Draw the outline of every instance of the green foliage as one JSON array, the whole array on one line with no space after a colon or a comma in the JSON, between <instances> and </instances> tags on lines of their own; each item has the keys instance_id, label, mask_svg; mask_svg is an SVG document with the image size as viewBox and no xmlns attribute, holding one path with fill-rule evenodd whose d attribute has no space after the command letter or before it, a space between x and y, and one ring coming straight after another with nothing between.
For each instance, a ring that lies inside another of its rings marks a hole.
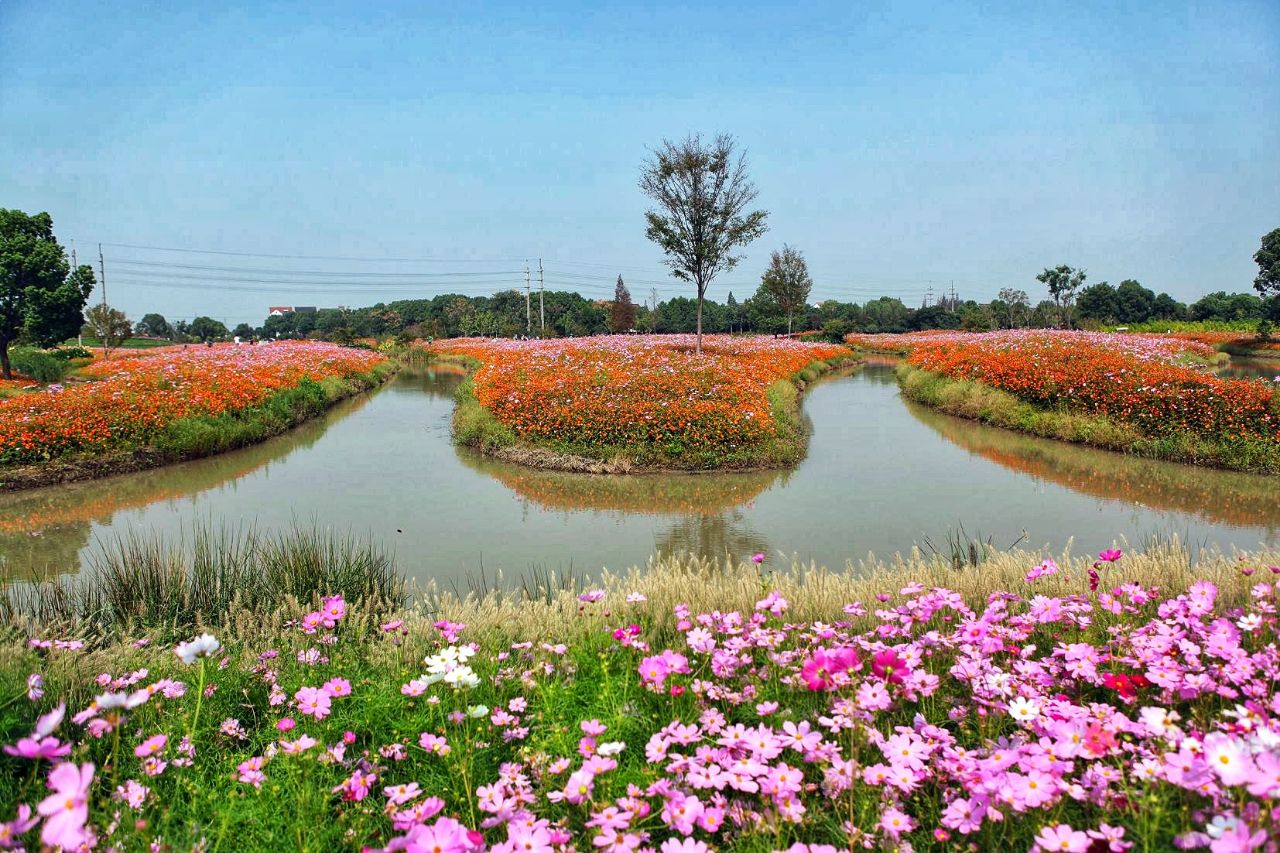
<instances>
[{"instance_id":1,"label":"green foliage","mask_svg":"<svg viewBox=\"0 0 1280 853\"><path fill-rule=\"evenodd\" d=\"M798 250L784 244L783 249L772 253L770 264L762 276L761 282L754 299L763 302L772 302L785 317L787 334L791 333L795 315L805 307L813 285L804 257Z\"/></svg>"},{"instance_id":2,"label":"green foliage","mask_svg":"<svg viewBox=\"0 0 1280 853\"><path fill-rule=\"evenodd\" d=\"M1071 306L1076 294L1083 285L1087 277L1085 269L1077 270L1064 264L1053 268L1047 268L1040 274L1036 276L1037 280L1045 284L1053 300L1060 308L1063 326L1067 328L1071 327Z\"/></svg>"},{"instance_id":3,"label":"green foliage","mask_svg":"<svg viewBox=\"0 0 1280 853\"><path fill-rule=\"evenodd\" d=\"M137 334L161 338L169 338L174 332L164 317L157 313L147 313L136 325L135 330Z\"/></svg>"},{"instance_id":4,"label":"green foliage","mask_svg":"<svg viewBox=\"0 0 1280 853\"><path fill-rule=\"evenodd\" d=\"M1252 294L1246 293L1229 294L1223 290L1206 295L1189 307L1189 319L1193 321L1206 320L1227 321L1257 321L1264 316L1264 304L1262 299Z\"/></svg>"},{"instance_id":5,"label":"green foliage","mask_svg":"<svg viewBox=\"0 0 1280 853\"><path fill-rule=\"evenodd\" d=\"M1261 237L1261 247L1253 259L1260 269L1253 283L1255 289L1264 296L1272 294L1280 294L1280 227Z\"/></svg>"},{"instance_id":6,"label":"green foliage","mask_svg":"<svg viewBox=\"0 0 1280 853\"><path fill-rule=\"evenodd\" d=\"M0 373L5 378L12 378L8 352L10 345L20 338L40 346L52 346L76 334L81 324L81 313L94 284L92 268L82 265L73 271L69 267L64 250L54 237L52 220L48 213L29 215L21 211L0 208Z\"/></svg>"},{"instance_id":7,"label":"green foliage","mask_svg":"<svg viewBox=\"0 0 1280 853\"><path fill-rule=\"evenodd\" d=\"M636 307L632 300L630 292L626 286L621 275L619 275L616 283L614 299L610 307L610 329L615 333L624 333L635 329L637 313Z\"/></svg>"},{"instance_id":8,"label":"green foliage","mask_svg":"<svg viewBox=\"0 0 1280 853\"><path fill-rule=\"evenodd\" d=\"M103 303L94 305L85 312L85 318L88 329L100 342L104 350L108 353L119 346L128 339L132 331L132 324L124 313Z\"/></svg>"},{"instance_id":9,"label":"green foliage","mask_svg":"<svg viewBox=\"0 0 1280 853\"><path fill-rule=\"evenodd\" d=\"M91 352L84 348L79 346L72 346L68 347L61 347L46 351L51 356L66 361L89 359L93 357Z\"/></svg>"},{"instance_id":10,"label":"green foliage","mask_svg":"<svg viewBox=\"0 0 1280 853\"><path fill-rule=\"evenodd\" d=\"M639 184L641 191L658 205L656 210L646 210L646 236L663 250L673 277L695 284L698 307L696 329L700 352L702 307L707 288L718 273L733 269L742 258L733 252L765 233L767 212L746 210L758 193L746 174L745 156L734 157L733 138L722 134L706 145L697 134L677 143L666 140L642 168Z\"/></svg>"},{"instance_id":11,"label":"green foliage","mask_svg":"<svg viewBox=\"0 0 1280 853\"><path fill-rule=\"evenodd\" d=\"M67 359L57 357L54 353L32 348L16 348L10 354L11 364L16 371L41 383L59 382L71 368Z\"/></svg>"},{"instance_id":12,"label":"green foliage","mask_svg":"<svg viewBox=\"0 0 1280 853\"><path fill-rule=\"evenodd\" d=\"M230 333L226 326L221 322L206 316L200 316L193 320L187 332L192 337L202 342L210 341L229 337Z\"/></svg>"}]
</instances>

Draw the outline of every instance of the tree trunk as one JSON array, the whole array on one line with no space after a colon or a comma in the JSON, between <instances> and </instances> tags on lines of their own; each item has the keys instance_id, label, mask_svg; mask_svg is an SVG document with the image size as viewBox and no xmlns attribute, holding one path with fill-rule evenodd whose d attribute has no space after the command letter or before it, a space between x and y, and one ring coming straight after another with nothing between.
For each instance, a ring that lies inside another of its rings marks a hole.
<instances>
[{"instance_id":1,"label":"tree trunk","mask_svg":"<svg viewBox=\"0 0 1280 853\"><path fill-rule=\"evenodd\" d=\"M788 338L792 332L792 319L791 315L788 315Z\"/></svg>"},{"instance_id":2,"label":"tree trunk","mask_svg":"<svg viewBox=\"0 0 1280 853\"><path fill-rule=\"evenodd\" d=\"M5 380L12 380L11 364L10 364L7 341L0 344L0 370Z\"/></svg>"},{"instance_id":3,"label":"tree trunk","mask_svg":"<svg viewBox=\"0 0 1280 853\"><path fill-rule=\"evenodd\" d=\"M701 355L702 321L704 294L703 288L699 287L698 292L697 317L696 326L696 354Z\"/></svg>"}]
</instances>

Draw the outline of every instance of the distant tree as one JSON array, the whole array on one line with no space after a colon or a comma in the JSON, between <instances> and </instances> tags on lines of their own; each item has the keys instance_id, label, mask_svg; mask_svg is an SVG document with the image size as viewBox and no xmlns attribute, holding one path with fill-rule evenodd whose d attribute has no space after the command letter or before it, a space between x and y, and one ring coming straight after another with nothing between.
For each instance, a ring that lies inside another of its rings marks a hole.
<instances>
[{"instance_id":1,"label":"distant tree","mask_svg":"<svg viewBox=\"0 0 1280 853\"><path fill-rule=\"evenodd\" d=\"M961 330L972 332L984 332L992 330L995 326L994 317L988 307L980 305L972 300L961 305L955 313L958 318Z\"/></svg>"},{"instance_id":2,"label":"distant tree","mask_svg":"<svg viewBox=\"0 0 1280 853\"><path fill-rule=\"evenodd\" d=\"M99 339L104 351L104 358L109 358L111 351L117 348L129 338L133 328L132 324L124 313L103 303L97 303L84 312L85 321L93 336Z\"/></svg>"},{"instance_id":3,"label":"distant tree","mask_svg":"<svg viewBox=\"0 0 1280 853\"><path fill-rule=\"evenodd\" d=\"M610 310L610 322L611 330L615 333L625 333L635 328L636 320L636 307L626 286L621 275L619 275L615 287L615 295Z\"/></svg>"},{"instance_id":4,"label":"distant tree","mask_svg":"<svg viewBox=\"0 0 1280 853\"><path fill-rule=\"evenodd\" d=\"M135 332L140 335L162 338L170 338L172 330L164 317L157 313L148 313L135 325Z\"/></svg>"},{"instance_id":5,"label":"distant tree","mask_svg":"<svg viewBox=\"0 0 1280 853\"><path fill-rule=\"evenodd\" d=\"M223 323L206 316L199 316L192 321L189 330L189 335L202 342L206 342L229 336L229 331Z\"/></svg>"},{"instance_id":6,"label":"distant tree","mask_svg":"<svg viewBox=\"0 0 1280 853\"><path fill-rule=\"evenodd\" d=\"M176 342L185 342L190 336L190 323L184 320L178 320L172 326L172 339ZM268 318L266 325L270 325L272 320L279 320L282 318L276 317Z\"/></svg>"},{"instance_id":7,"label":"distant tree","mask_svg":"<svg viewBox=\"0 0 1280 853\"><path fill-rule=\"evenodd\" d=\"M1108 324L1115 322L1119 315L1117 292L1108 282L1099 282L1084 288L1079 295L1076 305L1076 313L1082 319Z\"/></svg>"},{"instance_id":8,"label":"distant tree","mask_svg":"<svg viewBox=\"0 0 1280 853\"><path fill-rule=\"evenodd\" d=\"M741 321L741 309L739 304L731 291L728 294L726 302L726 313L729 326L729 332L741 331L740 325Z\"/></svg>"},{"instance_id":9,"label":"distant tree","mask_svg":"<svg viewBox=\"0 0 1280 853\"><path fill-rule=\"evenodd\" d=\"M83 265L70 270L63 248L53 235L52 220L48 213L29 215L21 211L0 208L0 374L6 379L13 378L9 357L9 345L20 339L42 346L52 346L76 335L82 324L82 311L95 282L91 266Z\"/></svg>"},{"instance_id":10,"label":"distant tree","mask_svg":"<svg viewBox=\"0 0 1280 853\"><path fill-rule=\"evenodd\" d=\"M865 330L874 333L878 332L893 333L908 331L911 312L899 299L886 296L875 300L868 301L862 308L865 315Z\"/></svg>"},{"instance_id":11,"label":"distant tree","mask_svg":"<svg viewBox=\"0 0 1280 853\"><path fill-rule=\"evenodd\" d=\"M233 336L246 340L254 338L256 333L254 329L250 324L242 322L236 326L232 333Z\"/></svg>"},{"instance_id":12,"label":"distant tree","mask_svg":"<svg viewBox=\"0 0 1280 853\"><path fill-rule=\"evenodd\" d=\"M1057 303L1046 299L1038 303L1032 313L1030 320L1030 326L1036 328L1048 328L1054 326L1060 321L1061 315Z\"/></svg>"},{"instance_id":13,"label":"distant tree","mask_svg":"<svg viewBox=\"0 0 1280 853\"><path fill-rule=\"evenodd\" d=\"M1254 288L1265 297L1269 294L1280 294L1280 227L1262 237L1260 250L1255 254L1253 259L1260 269L1254 281Z\"/></svg>"},{"instance_id":14,"label":"distant tree","mask_svg":"<svg viewBox=\"0 0 1280 853\"><path fill-rule=\"evenodd\" d=\"M1203 320L1238 321L1249 321L1262 319L1265 313L1263 301L1258 297L1248 293L1229 294L1223 290L1206 295L1189 306L1188 312L1190 320L1197 321Z\"/></svg>"},{"instance_id":15,"label":"distant tree","mask_svg":"<svg viewBox=\"0 0 1280 853\"><path fill-rule=\"evenodd\" d=\"M1071 328L1071 306L1076 294L1083 285L1087 277L1086 270L1076 270L1067 265L1060 265L1055 268L1047 268L1040 274L1036 276L1037 280L1045 284L1054 301L1060 308L1063 327Z\"/></svg>"},{"instance_id":16,"label":"distant tree","mask_svg":"<svg viewBox=\"0 0 1280 853\"><path fill-rule=\"evenodd\" d=\"M784 244L782 251L772 251L770 265L762 276L761 289L769 294L786 318L788 335L792 332L794 316L805 307L813 285L805 260L799 251Z\"/></svg>"},{"instance_id":17,"label":"distant tree","mask_svg":"<svg viewBox=\"0 0 1280 853\"><path fill-rule=\"evenodd\" d=\"M1024 290L1012 288L1002 288L999 292L999 298L1007 307L1007 317L1008 327L1017 328L1028 320L1031 310L1028 294Z\"/></svg>"},{"instance_id":18,"label":"distant tree","mask_svg":"<svg viewBox=\"0 0 1280 853\"><path fill-rule=\"evenodd\" d=\"M1185 320L1187 315L1187 306L1165 293L1161 293L1154 300L1151 313L1152 319L1165 320Z\"/></svg>"},{"instance_id":19,"label":"distant tree","mask_svg":"<svg viewBox=\"0 0 1280 853\"><path fill-rule=\"evenodd\" d=\"M696 134L677 144L667 140L642 167L639 185L642 192L656 203L658 209L646 211L646 236L663 250L673 277L695 284L697 299L697 352L701 353L702 313L706 290L716 275L735 267L742 257L732 254L735 248L746 245L766 232L766 210L747 211L758 191L747 177L745 155L734 156L734 143L729 135L720 135L707 145Z\"/></svg>"},{"instance_id":20,"label":"distant tree","mask_svg":"<svg viewBox=\"0 0 1280 853\"><path fill-rule=\"evenodd\" d=\"M1121 323L1130 324L1144 323L1151 318L1156 297L1154 292L1144 287L1136 280L1127 279L1121 282L1116 291L1116 309L1117 318Z\"/></svg>"}]
</instances>

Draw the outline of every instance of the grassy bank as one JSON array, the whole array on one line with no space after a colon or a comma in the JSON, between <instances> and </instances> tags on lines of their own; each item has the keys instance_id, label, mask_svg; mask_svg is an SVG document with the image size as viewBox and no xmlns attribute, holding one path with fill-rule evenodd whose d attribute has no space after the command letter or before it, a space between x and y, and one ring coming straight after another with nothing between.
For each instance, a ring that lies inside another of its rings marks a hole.
<instances>
[{"instance_id":1,"label":"grassy bank","mask_svg":"<svg viewBox=\"0 0 1280 853\"><path fill-rule=\"evenodd\" d=\"M622 445L550 440L531 441L519 438L513 430L502 422L475 397L473 382L469 379L458 387L453 425L455 442L500 459L539 468L572 472L617 474L671 471L748 470L793 467L805 457L809 437L801 412L801 394L806 387L832 371L856 363L856 358L814 361L792 377L771 382L765 392L774 432L762 441L737 447L691 448L677 442ZM475 360L462 360L474 370Z\"/></svg>"},{"instance_id":2,"label":"grassy bank","mask_svg":"<svg viewBox=\"0 0 1280 853\"><path fill-rule=\"evenodd\" d=\"M1161 436L1147 435L1134 426L1100 416L1076 413L1062 409L1049 410L1028 403L1011 394L977 382L948 379L904 363L897 367L899 383L905 397L949 414L977 420L987 424L1043 437L1072 442L1149 458L1263 474L1280 474L1280 447L1274 442L1255 440L1222 441L1187 431Z\"/></svg>"},{"instance_id":3,"label":"grassy bank","mask_svg":"<svg viewBox=\"0 0 1280 853\"><path fill-rule=\"evenodd\" d=\"M275 393L260 404L213 415L200 415L177 419L166 424L146 443L123 449L115 448L105 452L81 452L57 457L40 463L0 466L0 490L15 490L89 479L156 467L180 461L204 457L253 444L279 434L325 411L338 401L373 388L387 380L399 368L395 362L385 361L366 372L354 373L344 377L330 376L318 381L305 379L297 385Z\"/></svg>"},{"instance_id":4,"label":"grassy bank","mask_svg":"<svg viewBox=\"0 0 1280 853\"><path fill-rule=\"evenodd\" d=\"M11 621L0 629L0 740L14 745L60 700L80 719L47 725L58 759L78 768L89 823L102 845L222 849L377 849L400 837L403 849L611 849L626 836L651 849L771 851L801 844L917 849L1029 849L1047 832L1118 831L1139 850L1170 850L1175 836L1203 829L1213 815L1228 815L1253 832L1274 831L1274 818L1239 781L1221 781L1201 762L1189 784L1143 778L1143 768L1173 762L1188 737L1212 751L1232 724L1217 685L1233 685L1266 706L1275 686L1257 674L1275 668L1275 617L1250 605L1277 555L1191 557L1174 545L1099 559L984 550L977 569L919 555L837 571L676 558L603 579L595 588L471 596L429 590L407 611L316 594L218 602L177 627L161 612L100 632L76 623ZM0 753L0 818L45 798L49 763ZM1176 636L1214 650L1203 655L1169 651L1177 680L1165 685L1108 680L1143 668L1134 657L1176 627ZM1097 669L1062 666L1062 648L1107 656ZM48 824L12 832L27 843L70 838ZM1179 714L1174 728L1144 729L1147 705ZM1086 743L1065 761L1043 762L1046 743L1061 751L1074 736ZM1212 628L1224 613L1249 627L1230 641ZM193 649L173 646L212 625L217 638ZM1042 788L1034 799L1017 794L1029 779ZM134 553L121 568L155 561Z\"/></svg>"}]
</instances>

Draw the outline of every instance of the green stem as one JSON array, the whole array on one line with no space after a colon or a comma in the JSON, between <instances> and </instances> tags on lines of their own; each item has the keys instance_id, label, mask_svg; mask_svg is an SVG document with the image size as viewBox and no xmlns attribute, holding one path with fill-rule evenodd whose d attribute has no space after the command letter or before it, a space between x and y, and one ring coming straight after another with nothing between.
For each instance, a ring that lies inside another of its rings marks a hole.
<instances>
[{"instance_id":1,"label":"green stem","mask_svg":"<svg viewBox=\"0 0 1280 853\"><path fill-rule=\"evenodd\" d=\"M205 672L206 663L205 658L201 657L199 665L199 674L197 696L197 702L194 715L191 723L188 729L187 736L194 741L194 733L200 716L205 684L206 670Z\"/></svg>"}]
</instances>

